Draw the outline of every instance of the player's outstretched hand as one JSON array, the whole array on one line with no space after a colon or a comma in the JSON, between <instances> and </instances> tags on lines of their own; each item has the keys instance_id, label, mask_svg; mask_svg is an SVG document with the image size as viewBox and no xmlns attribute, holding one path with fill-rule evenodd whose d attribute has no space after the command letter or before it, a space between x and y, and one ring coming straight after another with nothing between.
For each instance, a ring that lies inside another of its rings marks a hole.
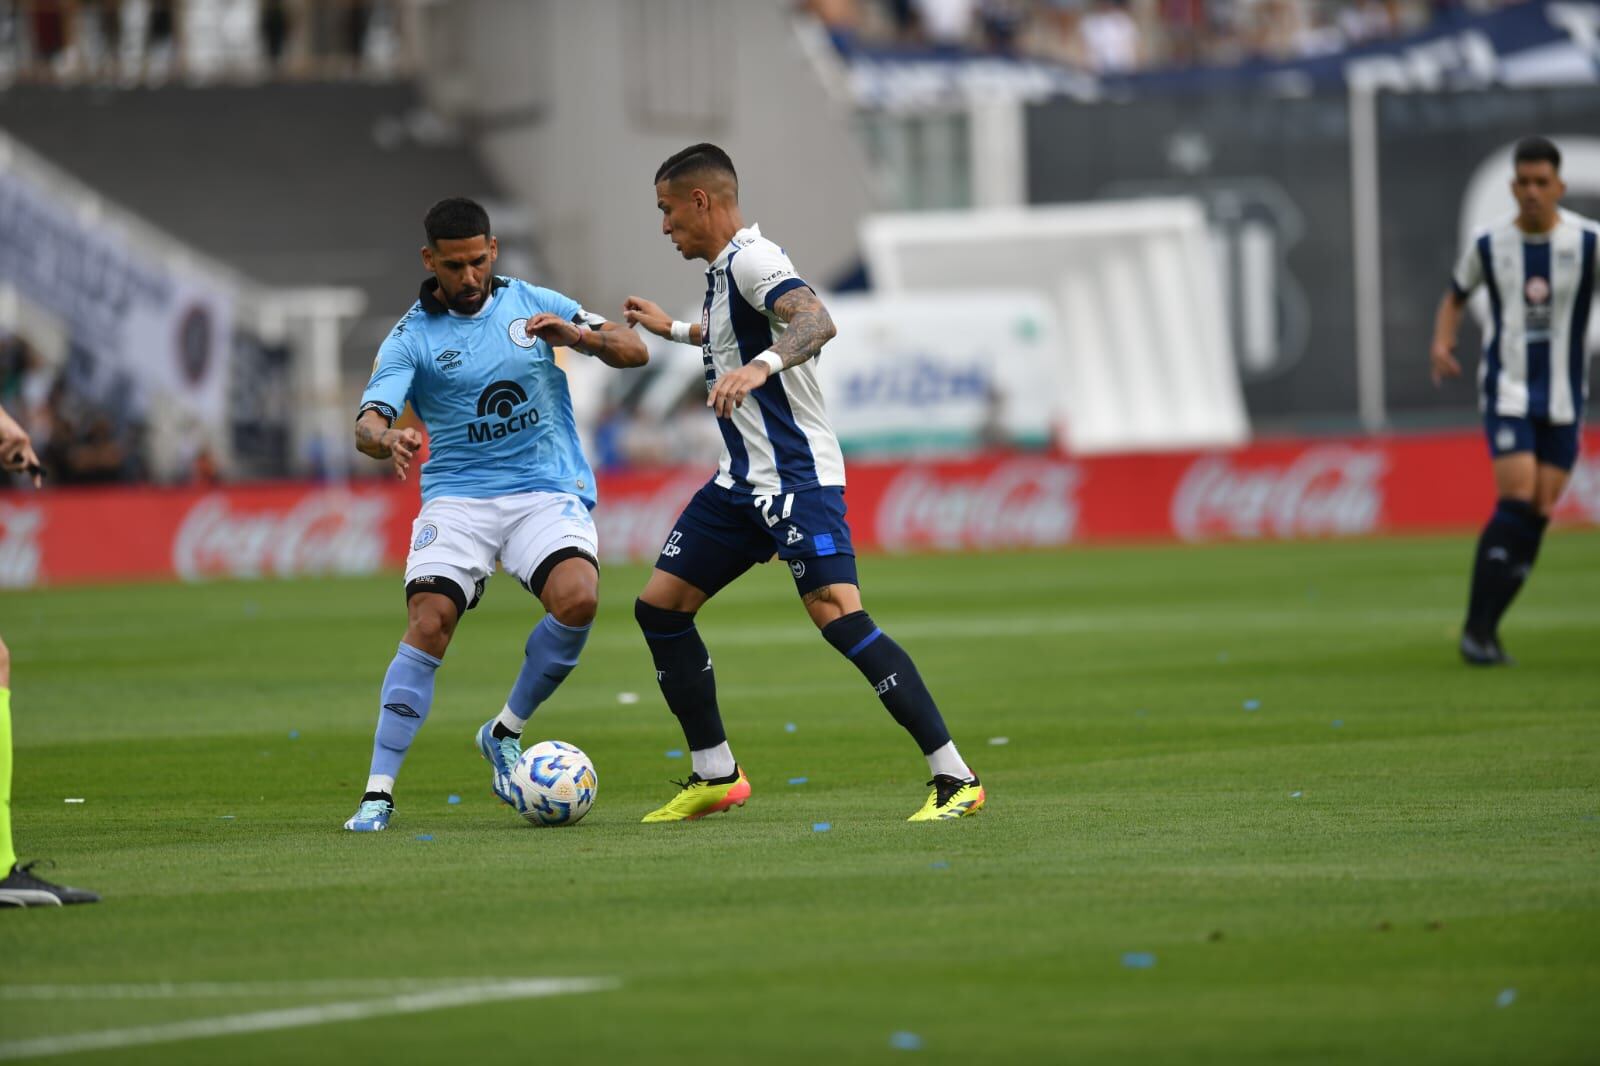
<instances>
[{"instance_id":1,"label":"player's outstretched hand","mask_svg":"<svg viewBox=\"0 0 1600 1066\"><path fill-rule=\"evenodd\" d=\"M1445 379L1459 377L1462 370L1449 345L1435 342L1432 346L1430 354L1431 372L1432 380L1435 386L1441 385Z\"/></svg>"},{"instance_id":2,"label":"player's outstretched hand","mask_svg":"<svg viewBox=\"0 0 1600 1066\"><path fill-rule=\"evenodd\" d=\"M12 472L30 471L35 488L42 486L42 470L39 459L33 448L28 433L0 407L0 469Z\"/></svg>"},{"instance_id":3,"label":"player's outstretched hand","mask_svg":"<svg viewBox=\"0 0 1600 1066\"><path fill-rule=\"evenodd\" d=\"M732 416L734 408L739 407L751 391L762 386L772 372L765 362L755 361L719 378L708 396L707 405L712 407L718 417L727 418Z\"/></svg>"},{"instance_id":4,"label":"player's outstretched hand","mask_svg":"<svg viewBox=\"0 0 1600 1066\"><path fill-rule=\"evenodd\" d=\"M572 347L581 340L584 332L583 328L557 315L547 312L542 312L527 320L526 330L527 336L540 338L552 346Z\"/></svg>"},{"instance_id":5,"label":"player's outstretched hand","mask_svg":"<svg viewBox=\"0 0 1600 1066\"><path fill-rule=\"evenodd\" d=\"M631 295L624 301L623 312L625 321L630 325L640 325L651 333L664 339L670 339L672 320L657 304L647 299Z\"/></svg>"},{"instance_id":6,"label":"player's outstretched hand","mask_svg":"<svg viewBox=\"0 0 1600 1066\"><path fill-rule=\"evenodd\" d=\"M391 457L397 476L401 480L406 480L408 470L415 456L422 446L424 439L420 431L414 427L407 427L402 429L393 429L386 432L381 441L391 450Z\"/></svg>"}]
</instances>

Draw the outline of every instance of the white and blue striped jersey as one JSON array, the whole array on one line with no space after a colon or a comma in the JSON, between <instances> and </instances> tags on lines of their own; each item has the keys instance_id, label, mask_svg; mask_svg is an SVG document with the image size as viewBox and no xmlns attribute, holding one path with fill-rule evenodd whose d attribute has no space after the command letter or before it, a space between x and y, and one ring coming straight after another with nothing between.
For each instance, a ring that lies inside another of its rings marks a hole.
<instances>
[{"instance_id":1,"label":"white and blue striped jersey","mask_svg":"<svg viewBox=\"0 0 1600 1066\"><path fill-rule=\"evenodd\" d=\"M1546 234L1529 235L1517 227L1514 215L1478 231L1463 252L1453 274L1454 292L1463 299L1480 285L1486 288L1489 308L1479 380L1483 410L1503 416L1537 418L1556 424L1571 424L1581 419L1587 392L1587 335L1595 292L1596 254L1600 223L1562 209L1556 227Z\"/></svg>"},{"instance_id":2,"label":"white and blue striped jersey","mask_svg":"<svg viewBox=\"0 0 1600 1066\"><path fill-rule=\"evenodd\" d=\"M539 491L574 494L592 509L595 505L594 476L581 448L565 374L546 341L526 335L526 320L544 311L593 328L605 322L563 294L515 279L495 277L486 304L474 315L464 315L444 306L433 293L436 283L429 277L417 301L382 344L359 410L376 410L392 422L409 401L428 428L430 456L420 472L423 501L445 496L482 499Z\"/></svg>"},{"instance_id":3,"label":"white and blue striped jersey","mask_svg":"<svg viewBox=\"0 0 1600 1066\"><path fill-rule=\"evenodd\" d=\"M715 483L726 489L755 495L785 493L821 485L844 486L845 474L841 448L828 420L813 359L772 376L726 419L717 419L725 443ZM707 288L702 314L702 351L708 392L720 375L732 372L768 350L787 325L773 313L773 304L786 293L805 284L782 249L761 235L758 225L739 230L706 270Z\"/></svg>"}]
</instances>

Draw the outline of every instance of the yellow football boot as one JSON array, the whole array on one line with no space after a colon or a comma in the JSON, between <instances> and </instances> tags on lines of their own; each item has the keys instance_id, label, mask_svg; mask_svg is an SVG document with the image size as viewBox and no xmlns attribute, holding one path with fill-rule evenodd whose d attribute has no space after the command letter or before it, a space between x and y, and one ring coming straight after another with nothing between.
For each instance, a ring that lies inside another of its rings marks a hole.
<instances>
[{"instance_id":1,"label":"yellow football boot","mask_svg":"<svg viewBox=\"0 0 1600 1066\"><path fill-rule=\"evenodd\" d=\"M933 787L933 791L921 809L909 817L907 821L924 821L953 819L978 813L985 804L986 794L977 777L967 780L939 773L928 784Z\"/></svg>"},{"instance_id":2,"label":"yellow football boot","mask_svg":"<svg viewBox=\"0 0 1600 1066\"><path fill-rule=\"evenodd\" d=\"M751 786L742 769L736 766L734 773L725 778L705 780L692 773L686 781L673 782L680 786L680 791L666 804L642 818L642 823L668 822L694 820L744 804L751 793Z\"/></svg>"}]
</instances>

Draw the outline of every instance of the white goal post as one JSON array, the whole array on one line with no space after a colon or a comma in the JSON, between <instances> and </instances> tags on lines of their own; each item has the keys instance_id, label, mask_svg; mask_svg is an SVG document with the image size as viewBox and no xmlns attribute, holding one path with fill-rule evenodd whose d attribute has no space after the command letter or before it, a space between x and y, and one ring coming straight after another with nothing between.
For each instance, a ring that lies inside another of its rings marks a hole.
<instances>
[{"instance_id":1,"label":"white goal post","mask_svg":"<svg viewBox=\"0 0 1600 1066\"><path fill-rule=\"evenodd\" d=\"M862 241L874 286L884 294L1033 289L1054 305L1059 322L1058 367L1041 376L1041 388L1054 382L1063 446L1078 454L1238 445L1249 439L1249 428L1207 223L1198 201L1176 198L1104 202L1078 205L876 215L863 221Z\"/></svg>"}]
</instances>

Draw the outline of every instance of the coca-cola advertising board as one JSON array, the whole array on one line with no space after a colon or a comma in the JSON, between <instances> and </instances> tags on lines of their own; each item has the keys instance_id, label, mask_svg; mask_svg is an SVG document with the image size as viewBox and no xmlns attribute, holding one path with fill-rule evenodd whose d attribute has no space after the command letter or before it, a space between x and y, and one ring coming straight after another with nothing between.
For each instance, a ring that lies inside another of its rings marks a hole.
<instances>
[{"instance_id":1,"label":"coca-cola advertising board","mask_svg":"<svg viewBox=\"0 0 1600 1066\"><path fill-rule=\"evenodd\" d=\"M1087 543L1326 538L1404 532L1471 532L1488 516L1495 497L1486 448L1477 432L1410 437L1267 442L1236 450L1075 458L1059 453L995 453L945 462L852 463L847 498L854 542L862 551L984 551L1051 548ZM414 483L368 482L348 487L289 484L218 489L168 490L129 488L10 492L0 497L0 587L21 587L88 581L283 577L328 574L369 574L401 566L418 500ZM604 560L652 560L681 508L710 471L674 469L603 476L596 521ZM1600 524L1600 430L1591 430L1556 519L1564 524Z\"/></svg>"}]
</instances>

